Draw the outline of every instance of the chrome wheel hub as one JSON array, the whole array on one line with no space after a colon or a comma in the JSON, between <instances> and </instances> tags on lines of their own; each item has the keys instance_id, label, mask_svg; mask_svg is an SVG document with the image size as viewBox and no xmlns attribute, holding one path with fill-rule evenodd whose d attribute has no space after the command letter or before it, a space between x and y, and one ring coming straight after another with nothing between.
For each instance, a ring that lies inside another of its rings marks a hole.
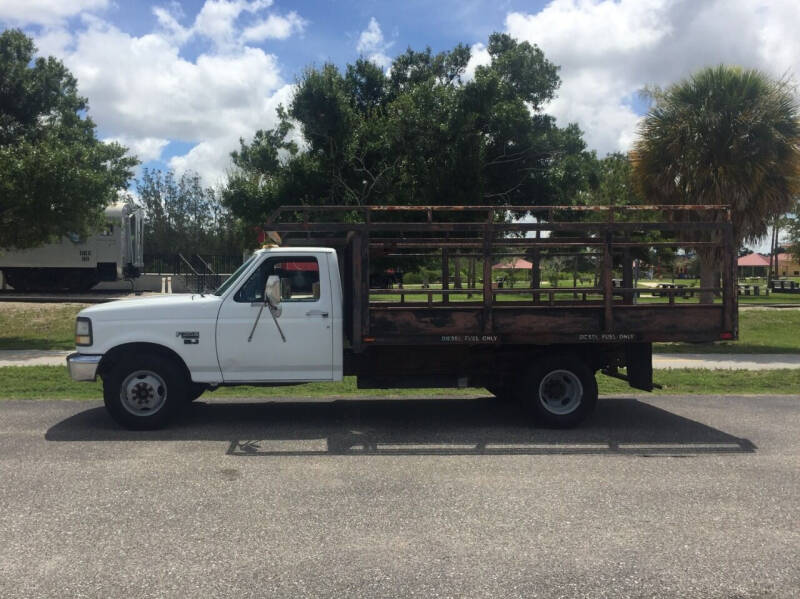
<instances>
[{"instance_id":1,"label":"chrome wheel hub","mask_svg":"<svg viewBox=\"0 0 800 599\"><path fill-rule=\"evenodd\" d=\"M539 401L546 410L557 415L566 415L577 409L581 402L583 394L583 388L579 378L573 372L566 370L553 370L545 375L539 386Z\"/></svg>"},{"instance_id":2,"label":"chrome wheel hub","mask_svg":"<svg viewBox=\"0 0 800 599\"><path fill-rule=\"evenodd\" d=\"M122 405L129 412L137 416L147 416L155 413L163 407L167 397L167 387L162 377L155 372L142 370L133 372L126 377L121 386L120 395Z\"/></svg>"}]
</instances>

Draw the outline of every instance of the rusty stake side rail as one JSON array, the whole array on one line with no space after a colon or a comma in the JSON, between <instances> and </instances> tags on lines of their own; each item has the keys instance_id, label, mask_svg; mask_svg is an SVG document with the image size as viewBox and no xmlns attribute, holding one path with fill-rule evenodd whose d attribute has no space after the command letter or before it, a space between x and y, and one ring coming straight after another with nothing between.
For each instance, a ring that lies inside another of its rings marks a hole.
<instances>
[{"instance_id":1,"label":"rusty stake side rail","mask_svg":"<svg viewBox=\"0 0 800 599\"><path fill-rule=\"evenodd\" d=\"M738 337L735 251L729 207L712 205L566 206L514 206L282 206L271 214L265 228L281 235L286 245L324 246L337 248L343 278L345 330L353 350L361 353L367 344L390 345L421 343L532 344L591 342L711 341ZM665 303L636 303L636 299L655 290L633 286L634 254L668 247L716 254L720 261L721 286L690 288L698 303L675 302L687 289L655 289ZM370 289L370 256L427 255L441 259L442 289L400 290ZM541 261L559 255L596 261L598 287L541 287ZM531 287L500 290L492 285L492 258L516 252L531 261ZM449 289L451 261L466 255L482 259L482 286L466 289ZM502 296L531 294L531 301L502 301ZM477 295L473 301L461 302L450 300L456 294ZM370 301L370 297L400 295L400 301ZM405 302L405 295L425 295L427 302ZM721 295L721 303L703 303L709 294ZM622 272L622 285L614 286L614 269ZM574 293L572 301L556 298L562 293ZM386 220L375 220L383 213Z\"/></svg>"}]
</instances>

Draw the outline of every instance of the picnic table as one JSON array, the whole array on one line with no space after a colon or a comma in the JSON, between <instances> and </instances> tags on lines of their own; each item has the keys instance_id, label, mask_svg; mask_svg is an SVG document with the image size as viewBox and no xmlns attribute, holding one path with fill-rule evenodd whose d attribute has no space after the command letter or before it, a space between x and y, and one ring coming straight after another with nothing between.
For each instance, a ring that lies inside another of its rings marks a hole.
<instances>
[{"instance_id":1,"label":"picnic table","mask_svg":"<svg viewBox=\"0 0 800 599\"><path fill-rule=\"evenodd\" d=\"M773 293L800 293L800 285L796 281L788 280L771 280L771 289Z\"/></svg>"},{"instance_id":2,"label":"picnic table","mask_svg":"<svg viewBox=\"0 0 800 599\"><path fill-rule=\"evenodd\" d=\"M681 284L661 283L653 290L652 295L655 297L669 296L669 293L663 293L658 290L661 289L675 289L684 290L683 292L675 295L685 298L694 297L694 292L687 285Z\"/></svg>"},{"instance_id":3,"label":"picnic table","mask_svg":"<svg viewBox=\"0 0 800 599\"><path fill-rule=\"evenodd\" d=\"M738 296L739 295L751 296L750 295L756 296L760 296L761 287L760 285L740 284L737 287Z\"/></svg>"}]
</instances>

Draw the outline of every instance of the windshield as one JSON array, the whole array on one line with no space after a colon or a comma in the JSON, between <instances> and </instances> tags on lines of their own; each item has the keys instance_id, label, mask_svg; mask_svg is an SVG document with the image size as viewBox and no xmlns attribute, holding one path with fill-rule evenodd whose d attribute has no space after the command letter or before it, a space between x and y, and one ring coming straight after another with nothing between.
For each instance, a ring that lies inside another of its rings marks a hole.
<instances>
[{"instance_id":1,"label":"windshield","mask_svg":"<svg viewBox=\"0 0 800 599\"><path fill-rule=\"evenodd\" d=\"M220 296L232 286L242 273L242 272L248 268L251 263L256 259L255 253L241 265L229 278L225 280L222 284L213 294L217 296Z\"/></svg>"}]
</instances>

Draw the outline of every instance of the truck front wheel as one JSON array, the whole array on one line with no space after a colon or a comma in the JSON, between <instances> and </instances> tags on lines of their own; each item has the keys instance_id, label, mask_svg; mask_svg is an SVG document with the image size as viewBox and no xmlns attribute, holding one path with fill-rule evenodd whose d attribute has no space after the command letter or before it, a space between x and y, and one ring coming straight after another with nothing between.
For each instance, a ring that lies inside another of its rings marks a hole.
<instances>
[{"instance_id":1,"label":"truck front wheel","mask_svg":"<svg viewBox=\"0 0 800 599\"><path fill-rule=\"evenodd\" d=\"M117 423L128 429L142 430L163 428L187 400L188 386L186 377L181 368L169 357L150 354L136 354L123 358L103 380L104 400L106 408Z\"/></svg>"},{"instance_id":2,"label":"truck front wheel","mask_svg":"<svg viewBox=\"0 0 800 599\"><path fill-rule=\"evenodd\" d=\"M557 428L568 428L576 425L592 413L596 405L598 395L597 384L593 373L583 361L573 356L553 356L544 359L525 376L517 387L516 395L532 414L536 421Z\"/></svg>"},{"instance_id":3,"label":"truck front wheel","mask_svg":"<svg viewBox=\"0 0 800 599\"><path fill-rule=\"evenodd\" d=\"M190 383L188 387L186 400L190 402L194 401L200 398L203 393L208 390L208 385L200 383Z\"/></svg>"}]
</instances>

